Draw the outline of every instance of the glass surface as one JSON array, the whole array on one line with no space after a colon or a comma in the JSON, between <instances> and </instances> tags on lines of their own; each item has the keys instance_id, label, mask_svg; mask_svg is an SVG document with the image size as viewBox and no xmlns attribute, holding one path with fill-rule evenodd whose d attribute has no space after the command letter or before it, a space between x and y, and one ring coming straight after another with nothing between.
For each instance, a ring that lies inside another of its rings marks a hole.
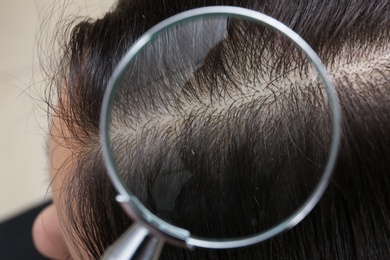
<instances>
[{"instance_id":1,"label":"glass surface","mask_svg":"<svg viewBox=\"0 0 390 260\"><path fill-rule=\"evenodd\" d=\"M326 168L334 139L332 103L324 80L317 71L317 67L294 42L282 34L254 20L243 19L238 16L217 14L213 16L196 17L176 23L147 38L144 45L136 51L117 75L111 91L106 123L111 162L122 184L155 216L175 226L188 230L193 237L209 240L231 240L259 235L292 217L308 200L319 186Z\"/></svg>"}]
</instances>

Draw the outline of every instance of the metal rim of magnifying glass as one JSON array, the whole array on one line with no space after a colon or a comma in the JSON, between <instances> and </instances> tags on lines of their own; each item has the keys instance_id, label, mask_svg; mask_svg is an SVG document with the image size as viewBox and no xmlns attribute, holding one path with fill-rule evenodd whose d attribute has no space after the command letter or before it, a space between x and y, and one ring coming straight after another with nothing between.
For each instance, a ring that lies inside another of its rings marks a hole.
<instances>
[{"instance_id":1,"label":"metal rim of magnifying glass","mask_svg":"<svg viewBox=\"0 0 390 260\"><path fill-rule=\"evenodd\" d=\"M162 238L189 247L198 247L218 249L242 247L261 242L293 227L301 221L314 207L322 196L327 187L337 158L341 132L341 111L335 89L329 80L324 67L318 56L306 42L296 33L280 22L264 14L251 10L239 7L223 6L213 6L194 9L177 14L161 22L146 32L139 40L135 42L122 59L114 71L108 84L103 99L100 120L101 137L104 161L110 178L125 206L126 212L149 229ZM262 24L281 33L294 42L307 56L313 62L327 89L327 95L331 105L332 119L332 133L333 137L326 167L317 187L303 205L290 216L275 226L259 234L236 239L216 240L192 237L190 232L182 228L177 227L164 221L153 214L135 197L118 176L110 148L109 123L115 91L119 84L122 75L130 63L146 45L158 35L173 26L198 17L215 16L214 15L229 18L241 18Z\"/></svg>"}]
</instances>

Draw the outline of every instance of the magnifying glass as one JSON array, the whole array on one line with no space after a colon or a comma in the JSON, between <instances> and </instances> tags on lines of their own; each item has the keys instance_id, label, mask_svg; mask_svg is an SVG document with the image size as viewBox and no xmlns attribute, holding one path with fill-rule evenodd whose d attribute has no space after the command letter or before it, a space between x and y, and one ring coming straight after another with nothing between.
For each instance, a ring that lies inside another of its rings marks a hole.
<instances>
[{"instance_id":1,"label":"magnifying glass","mask_svg":"<svg viewBox=\"0 0 390 260\"><path fill-rule=\"evenodd\" d=\"M116 199L135 222L104 255L103 259L117 259L158 258L164 242L190 249L197 247L215 249L242 247L261 242L293 227L303 219L317 203L327 187L337 155L340 136L340 110L337 97L320 60L307 43L289 28L276 20L258 12L237 7L217 6L190 10L171 17L149 30L130 48L113 73L103 100L100 125L104 159L109 176L119 194Z\"/></svg>"}]
</instances>

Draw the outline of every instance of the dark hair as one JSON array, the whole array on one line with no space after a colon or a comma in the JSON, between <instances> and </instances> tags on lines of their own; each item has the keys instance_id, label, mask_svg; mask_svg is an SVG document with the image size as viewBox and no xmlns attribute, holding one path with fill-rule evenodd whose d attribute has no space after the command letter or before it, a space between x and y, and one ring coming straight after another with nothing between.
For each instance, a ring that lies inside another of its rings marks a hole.
<instances>
[{"instance_id":1,"label":"dark hair","mask_svg":"<svg viewBox=\"0 0 390 260\"><path fill-rule=\"evenodd\" d=\"M73 173L64 192L67 217L80 245L91 258L98 258L130 225L131 221L114 200L116 193L108 179L102 159L99 137L99 116L103 94L113 70L129 47L148 29L162 20L179 12L197 7L213 5L241 6L268 14L284 23L304 38L319 55L328 69L339 95L343 116L341 150L332 182L324 197L309 216L293 229L266 242L245 248L226 250L210 250L198 249L190 251L165 245L161 258L262 259L384 259L390 258L390 247L388 242L390 235L390 150L390 112L389 63L388 56L390 24L390 4L386 1L272 1L237 1L233 0L209 1L122 1L118 2L115 8L99 20L79 22L71 31L69 40L64 49L52 88L58 88L58 103L53 114L61 118L70 132L72 137L68 144L77 158L72 168ZM243 107L226 113L251 116L237 116L238 120L231 124L232 135L240 138L227 138L227 132L217 133L224 121L207 121L208 117L197 114L169 125L180 133L169 139L147 133L146 137L162 144L168 139L179 153L156 149L140 156L133 155L132 166L140 173L160 172L162 164L171 166L168 172L178 166L177 158L181 159L187 168L201 176L232 171L248 177L240 185L253 186L253 176L257 176L259 156L267 155L269 160L285 147L283 138L274 134L272 138L273 147L267 147L267 152L255 153L256 142L263 141L258 133L259 122L254 119L259 117L259 111L255 106ZM227 79L227 85L239 86L241 82L229 74L224 61L229 55L228 48L243 49L239 40L217 49L210 58L214 62L206 63L188 83L185 96L192 100L197 100L193 90L205 86L221 87L212 75ZM311 172L313 167L294 165L295 158L278 158L277 162L264 165L262 169L282 175L284 171L304 167L307 172ZM308 129L324 118L318 110L294 122L289 118L288 124L273 131L279 133L300 123L304 125L300 130ZM300 134L301 142L309 142L304 156L325 156L314 148L316 128L309 136L307 131ZM189 203L191 196L199 196L201 191L190 190L180 195L178 207L195 207L190 209L198 214L200 209ZM222 232L231 232L235 235L236 230L227 231L223 229L226 224L218 225L218 218L208 215L208 220ZM210 190L215 189L210 178L205 181L201 178L193 180L205 185ZM142 185L148 185L148 179L137 179L135 189L142 189ZM213 140L224 149L203 145ZM134 112L141 108L135 102L127 104ZM200 230L205 226L196 228L187 220L190 229ZM146 195L145 201L153 207L153 201ZM236 125L245 125L245 131L237 130ZM184 156L194 152L196 156L191 158ZM303 187L294 187L288 195ZM200 119L196 128L191 124ZM144 164L146 159L152 162L148 165ZM140 91L137 95L141 96L146 93ZM216 159L218 166L211 165ZM208 214L206 209L200 214Z\"/></svg>"}]
</instances>

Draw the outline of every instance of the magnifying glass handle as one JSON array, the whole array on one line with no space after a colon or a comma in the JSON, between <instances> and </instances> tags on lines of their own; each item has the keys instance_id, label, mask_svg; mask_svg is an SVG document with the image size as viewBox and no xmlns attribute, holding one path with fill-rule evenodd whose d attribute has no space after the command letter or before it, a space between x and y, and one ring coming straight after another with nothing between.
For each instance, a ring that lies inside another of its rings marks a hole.
<instances>
[{"instance_id":1,"label":"magnifying glass handle","mask_svg":"<svg viewBox=\"0 0 390 260\"><path fill-rule=\"evenodd\" d=\"M157 238L150 233L147 228L146 228L141 225L134 223L113 245L109 247L102 257L101 260L127 260L131 259L135 260L142 259L148 260L149 259L159 259L160 254L164 243L161 239Z\"/></svg>"}]
</instances>

